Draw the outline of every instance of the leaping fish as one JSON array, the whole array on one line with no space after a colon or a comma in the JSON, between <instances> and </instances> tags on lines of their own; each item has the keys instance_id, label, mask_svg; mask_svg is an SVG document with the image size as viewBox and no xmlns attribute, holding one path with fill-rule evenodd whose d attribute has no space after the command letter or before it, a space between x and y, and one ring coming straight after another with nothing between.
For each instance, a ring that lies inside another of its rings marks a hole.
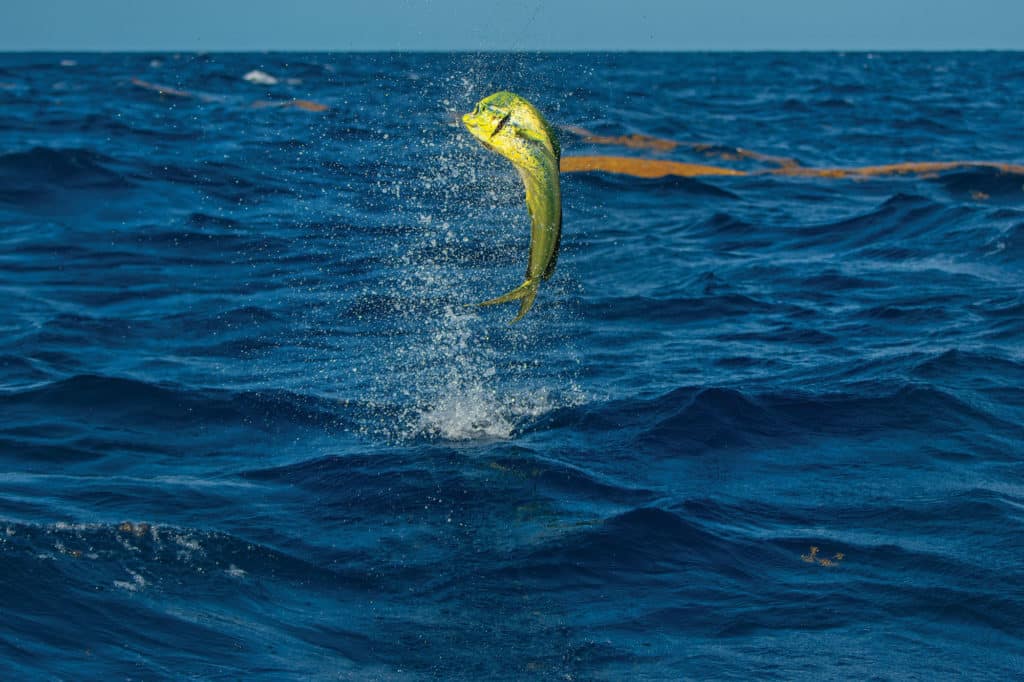
<instances>
[{"instance_id":1,"label":"leaping fish","mask_svg":"<svg viewBox=\"0 0 1024 682\"><path fill-rule=\"evenodd\" d=\"M562 223L559 177L560 147L554 131L537 109L525 99L510 92L503 91L492 94L480 101L472 112L464 115L462 119L470 133L486 147L509 159L518 171L525 185L525 198L531 219L531 239L528 265L524 282L504 295L479 303L485 306L520 300L520 308L512 323L519 321L530 309L536 296L539 285L553 274L558 256Z\"/></svg>"}]
</instances>

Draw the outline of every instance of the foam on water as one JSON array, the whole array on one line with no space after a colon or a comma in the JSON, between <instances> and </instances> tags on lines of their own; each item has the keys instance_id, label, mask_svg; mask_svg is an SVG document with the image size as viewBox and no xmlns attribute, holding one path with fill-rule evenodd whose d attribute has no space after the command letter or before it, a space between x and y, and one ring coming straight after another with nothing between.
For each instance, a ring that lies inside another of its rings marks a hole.
<instances>
[{"instance_id":1,"label":"foam on water","mask_svg":"<svg viewBox=\"0 0 1024 682\"><path fill-rule=\"evenodd\" d=\"M275 85L279 82L277 78L263 71L257 69L249 71L242 77L244 81L260 85Z\"/></svg>"},{"instance_id":2,"label":"foam on water","mask_svg":"<svg viewBox=\"0 0 1024 682\"><path fill-rule=\"evenodd\" d=\"M477 315L446 306L441 322L431 337L435 345L419 351L431 353L438 351L445 356L431 372L428 380L423 384L403 437L433 436L451 440L506 439L511 438L517 425L526 419L537 417L551 410L556 404L546 387L517 391L503 387L503 378L498 367L498 357L486 334L474 333L473 323L478 321Z\"/></svg>"}]
</instances>

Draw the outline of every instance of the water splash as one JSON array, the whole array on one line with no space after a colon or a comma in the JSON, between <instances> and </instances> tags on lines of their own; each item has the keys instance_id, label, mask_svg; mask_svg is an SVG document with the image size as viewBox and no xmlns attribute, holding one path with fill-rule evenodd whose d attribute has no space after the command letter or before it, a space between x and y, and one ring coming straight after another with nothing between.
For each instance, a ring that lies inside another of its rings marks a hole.
<instances>
[{"instance_id":1,"label":"water splash","mask_svg":"<svg viewBox=\"0 0 1024 682\"><path fill-rule=\"evenodd\" d=\"M516 279L529 243L529 218L524 207L520 179L504 161L484 153L455 126L441 130L424 131L420 149L426 158L411 178L396 181L381 189L413 211L414 226L403 231L404 238L391 244L387 261L395 277L386 287L391 310L387 311L389 331L385 336L388 373L378 377L371 391L392 409L389 418L379 419L380 430L389 440L406 441L422 438L464 441L511 439L524 424L554 409L583 401L572 375L545 367L541 347L562 332L545 327L538 335L535 319L511 327L495 314L481 314L469 304L491 297L492 289L507 290L493 282ZM441 100L449 115L479 98L479 86L463 76L449 86L459 94ZM401 396L401 405L394 410L394 397Z\"/></svg>"},{"instance_id":2,"label":"water splash","mask_svg":"<svg viewBox=\"0 0 1024 682\"><path fill-rule=\"evenodd\" d=\"M434 345L416 350L431 355L439 350L447 356L446 361L421 377L420 391L402 435L406 438L425 436L457 441L503 439L511 438L517 426L526 419L535 418L553 409L557 402L547 387L517 390L503 386L505 376L499 370L500 354L488 341L488 334L475 333L473 323L479 321L475 314L448 307L431 337Z\"/></svg>"}]
</instances>

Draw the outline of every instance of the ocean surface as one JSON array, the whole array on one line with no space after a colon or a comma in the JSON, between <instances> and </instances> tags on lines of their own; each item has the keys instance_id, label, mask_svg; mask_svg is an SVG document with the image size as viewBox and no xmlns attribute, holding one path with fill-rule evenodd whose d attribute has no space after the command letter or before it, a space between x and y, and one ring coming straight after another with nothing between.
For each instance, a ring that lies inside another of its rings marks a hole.
<instances>
[{"instance_id":1,"label":"ocean surface","mask_svg":"<svg viewBox=\"0 0 1024 682\"><path fill-rule=\"evenodd\" d=\"M509 164L474 141L453 118L498 88L530 98L562 132L564 155L617 155L762 170L773 165L736 147L822 169L914 161L1024 162L1024 53L882 54L36 54L0 54L0 677L5 679L644 680L711 679L1021 679L1024 661L1024 175L981 166L860 178L773 175L643 178L599 172L563 173L564 229L559 267L522 323L508 325L516 306L467 307L521 283L530 236L521 183ZM631 135L696 144L633 146L595 141Z\"/></svg>"}]
</instances>

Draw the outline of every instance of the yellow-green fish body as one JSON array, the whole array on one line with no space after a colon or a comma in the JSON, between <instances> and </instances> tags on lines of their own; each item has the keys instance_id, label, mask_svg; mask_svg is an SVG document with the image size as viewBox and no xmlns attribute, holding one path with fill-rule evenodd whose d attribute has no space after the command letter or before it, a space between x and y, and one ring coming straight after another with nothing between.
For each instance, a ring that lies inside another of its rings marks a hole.
<instances>
[{"instance_id":1,"label":"yellow-green fish body","mask_svg":"<svg viewBox=\"0 0 1024 682\"><path fill-rule=\"evenodd\" d=\"M501 296L479 304L484 306L520 300L520 309L513 322L520 320L532 306L540 283L553 275L558 255L562 222L559 177L560 148L554 131L537 109L525 99L512 93L503 91L491 95L478 103L474 111L463 116L463 121L470 133L488 148L509 159L519 172L525 186L526 202L531 218L531 238L529 260L524 282L517 288Z\"/></svg>"}]
</instances>

